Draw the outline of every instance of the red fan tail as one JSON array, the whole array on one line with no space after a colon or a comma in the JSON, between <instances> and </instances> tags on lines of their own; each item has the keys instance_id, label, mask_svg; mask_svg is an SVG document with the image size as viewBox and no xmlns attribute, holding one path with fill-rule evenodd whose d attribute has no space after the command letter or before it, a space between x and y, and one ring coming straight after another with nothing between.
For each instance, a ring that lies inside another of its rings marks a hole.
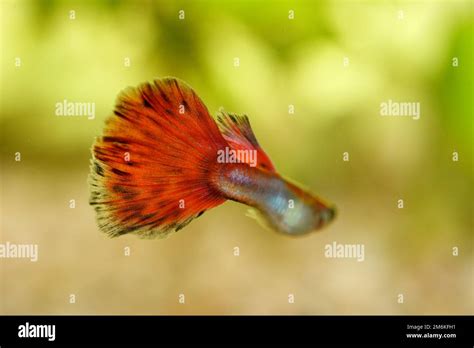
<instances>
[{"instance_id":1,"label":"red fan tail","mask_svg":"<svg viewBox=\"0 0 474 348\"><path fill-rule=\"evenodd\" d=\"M128 88L119 95L113 115L107 120L103 136L97 139L93 149L93 157L90 176L91 190L90 204L94 205L101 230L113 237L129 233L135 233L142 237L162 237L183 227L207 210L226 201L209 183L209 171L216 162L217 152L228 145L204 104L191 88L181 81L174 79L166 78L143 84L136 88Z\"/></svg>"}]
</instances>

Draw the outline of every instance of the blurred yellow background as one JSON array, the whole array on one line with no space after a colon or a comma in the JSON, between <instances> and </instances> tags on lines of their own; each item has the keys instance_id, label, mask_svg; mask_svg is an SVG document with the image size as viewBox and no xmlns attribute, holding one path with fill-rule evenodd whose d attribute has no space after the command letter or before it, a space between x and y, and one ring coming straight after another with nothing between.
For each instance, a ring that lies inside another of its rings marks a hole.
<instances>
[{"instance_id":1,"label":"blurred yellow background","mask_svg":"<svg viewBox=\"0 0 474 348\"><path fill-rule=\"evenodd\" d=\"M473 292L472 157L473 77L473 14L471 1L404 2L300 1L1 1L1 80L0 119L1 141L1 242L39 244L39 260L0 259L0 314L473 314ZM257 137L279 171L339 206L336 222L321 232L294 239L265 230L246 216L247 207L230 201L205 214L166 240L141 240L132 235L110 240L98 230L93 209L88 205L88 176L91 145L112 110L117 93L125 87L162 76L176 76L190 83L214 115L221 106L228 111L248 114ZM421 118L380 116L380 104L389 100L421 103ZM325 258L324 247L333 242L365 245L365 260ZM95 103L95 118L55 116L55 104L64 100ZM397 208L399 198L404 200L404 209ZM185 304L178 303L180 293L185 295ZM348 151L350 160L343 162L343 153ZM74 210L69 207L70 199L77 201ZM459 161L453 161L453 152L459 153ZM21 161L15 161L16 152L21 152ZM234 247L239 247L240 256L234 256ZM126 247L130 247L130 256L123 255ZM397 302L401 293L405 303ZM460 255L452 256L457 246Z\"/></svg>"}]
</instances>

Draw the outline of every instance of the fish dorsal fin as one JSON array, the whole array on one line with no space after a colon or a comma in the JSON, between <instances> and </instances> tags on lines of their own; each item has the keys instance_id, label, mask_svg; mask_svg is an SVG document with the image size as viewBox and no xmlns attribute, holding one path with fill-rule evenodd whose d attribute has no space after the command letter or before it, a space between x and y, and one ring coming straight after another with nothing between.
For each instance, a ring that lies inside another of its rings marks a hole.
<instances>
[{"instance_id":1,"label":"fish dorsal fin","mask_svg":"<svg viewBox=\"0 0 474 348\"><path fill-rule=\"evenodd\" d=\"M230 113L220 110L217 116L218 124L220 130L223 136L232 148L234 150L257 150L257 167L268 171L275 172L274 166L268 156L260 146L254 134L247 116Z\"/></svg>"}]
</instances>

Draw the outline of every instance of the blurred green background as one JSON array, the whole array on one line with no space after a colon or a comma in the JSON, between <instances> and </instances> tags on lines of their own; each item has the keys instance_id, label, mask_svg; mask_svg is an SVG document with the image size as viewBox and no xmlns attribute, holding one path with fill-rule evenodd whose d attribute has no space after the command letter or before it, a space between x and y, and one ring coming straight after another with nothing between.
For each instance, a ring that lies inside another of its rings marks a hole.
<instances>
[{"instance_id":1,"label":"blurred green background","mask_svg":"<svg viewBox=\"0 0 474 348\"><path fill-rule=\"evenodd\" d=\"M473 228L472 221L473 14L471 1L410 2L223 1L1 1L1 242L39 244L39 262L17 259L0 259L0 312L4 314L46 313L151 314L359 314L473 313ZM176 76L191 84L214 115L221 106L228 111L248 114L259 141L280 172L338 205L339 217L327 230L301 238L290 238L265 230L245 215L247 208L231 201L212 210L166 240L141 240L132 235L110 240L97 230L93 208L89 207L87 179L91 145L112 110L116 94L124 87L163 76ZM365 261L325 258L324 247L331 242L365 244ZM380 103L389 100L421 103L421 118L380 116ZM96 103L96 118L55 116L55 104L64 100ZM69 209L69 200L76 199L76 209ZM404 209L397 209L397 200L404 199ZM185 294L185 304L178 303L178 294ZM452 161L453 151L459 152L459 162ZM343 162L343 152L349 152L350 162ZM398 293L404 295L404 304L397 303ZM459 247L459 256L452 256L453 247ZM288 303L288 294L294 294L295 303ZM15 152L21 152L21 162L15 161ZM179 20L179 10L184 10L185 20ZM295 106L294 114L287 113L290 104ZM240 256L234 256L234 247L240 247ZM70 294L77 296L74 304L69 303ZM239 57L240 67L234 67L234 58ZM453 67L453 57L458 57L459 65ZM131 249L130 257L123 254L126 247Z\"/></svg>"}]
</instances>

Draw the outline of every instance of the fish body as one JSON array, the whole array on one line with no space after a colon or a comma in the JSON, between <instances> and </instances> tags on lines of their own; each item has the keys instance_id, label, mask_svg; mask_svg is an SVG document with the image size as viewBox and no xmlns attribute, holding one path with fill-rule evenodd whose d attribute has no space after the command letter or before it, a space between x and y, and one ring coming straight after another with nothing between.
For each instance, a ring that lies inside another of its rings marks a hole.
<instances>
[{"instance_id":1,"label":"fish body","mask_svg":"<svg viewBox=\"0 0 474 348\"><path fill-rule=\"evenodd\" d=\"M317 198L284 179L277 173L250 167L245 164L230 164L216 169L212 182L216 185L217 189L224 197L256 208L270 226L277 231L295 235L303 234L320 228L325 224L331 221L335 214L335 209L327 205Z\"/></svg>"},{"instance_id":2,"label":"fish body","mask_svg":"<svg viewBox=\"0 0 474 348\"><path fill-rule=\"evenodd\" d=\"M90 204L95 207L99 228L112 237L132 233L144 238L162 237L181 229L208 210L230 200L248 205L256 209L272 229L290 235L299 235L318 230L332 221L335 215L335 208L280 176L268 156L260 146L252 130L247 116L241 116L220 111L216 123L199 97L186 83L174 78L165 78L124 90L118 97L113 115L108 118L102 136L97 138L93 147L90 180L91 191Z\"/></svg>"}]
</instances>

